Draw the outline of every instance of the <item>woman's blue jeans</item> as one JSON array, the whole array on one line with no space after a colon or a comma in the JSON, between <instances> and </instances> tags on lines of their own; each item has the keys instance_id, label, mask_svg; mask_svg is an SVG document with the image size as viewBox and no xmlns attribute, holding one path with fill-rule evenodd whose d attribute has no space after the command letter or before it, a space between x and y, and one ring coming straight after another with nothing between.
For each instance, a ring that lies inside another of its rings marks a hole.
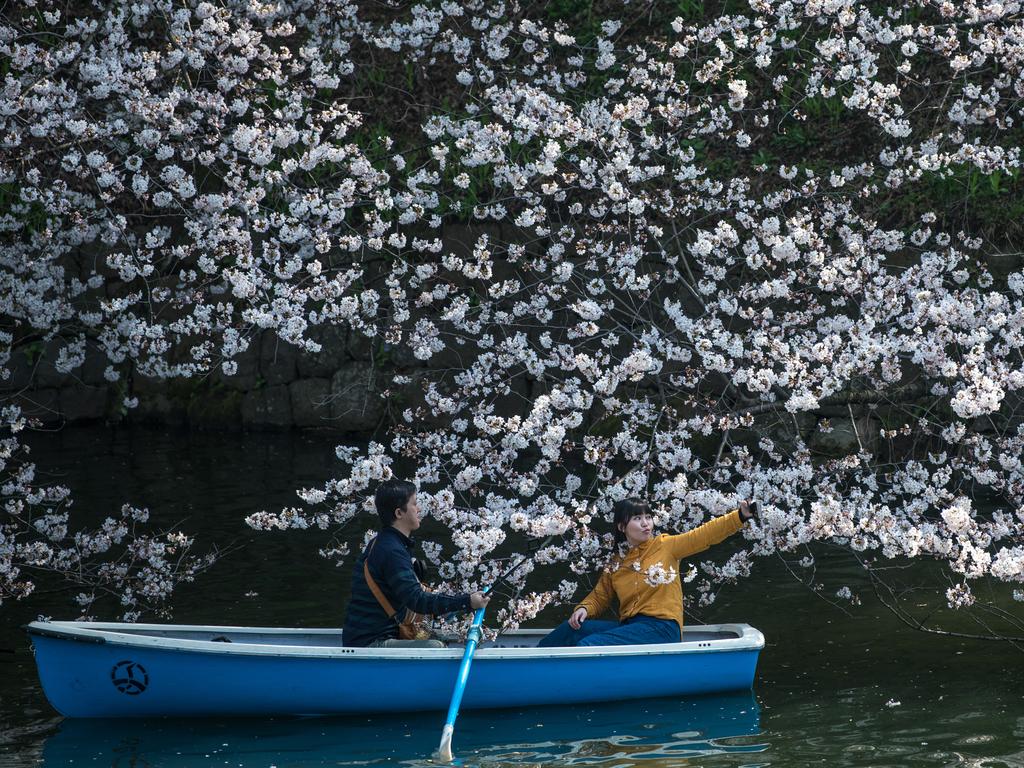
<instances>
[{"instance_id":1,"label":"woman's blue jeans","mask_svg":"<svg viewBox=\"0 0 1024 768\"><path fill-rule=\"evenodd\" d=\"M579 630L574 630L567 621L556 627L538 643L538 647L574 647L669 643L681 641L679 625L676 621L639 615L621 622L604 620L586 619Z\"/></svg>"}]
</instances>

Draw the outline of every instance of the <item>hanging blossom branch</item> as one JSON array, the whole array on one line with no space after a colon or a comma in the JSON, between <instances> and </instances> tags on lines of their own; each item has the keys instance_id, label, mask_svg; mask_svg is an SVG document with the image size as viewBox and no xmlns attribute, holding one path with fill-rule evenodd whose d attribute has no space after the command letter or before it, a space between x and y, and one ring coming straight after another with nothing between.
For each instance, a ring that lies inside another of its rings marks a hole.
<instances>
[{"instance_id":1,"label":"hanging blossom branch","mask_svg":"<svg viewBox=\"0 0 1024 768\"><path fill-rule=\"evenodd\" d=\"M121 607L123 621L135 621L145 612L169 616L169 598L177 585L191 582L217 559L217 552L202 555L192 554L193 539L180 532L149 534L139 530L148 522L149 511L124 505L116 517L108 517L95 529L70 530L70 490L62 486L37 484L35 465L27 461L28 449L18 442L28 423L13 406L2 410L2 430L8 434L0 440L0 497L5 518L0 525L0 602L28 598L40 583L78 591L73 598L82 619L91 619L97 601L112 597Z\"/></svg>"},{"instance_id":2,"label":"hanging blossom branch","mask_svg":"<svg viewBox=\"0 0 1024 768\"><path fill-rule=\"evenodd\" d=\"M692 594L709 604L720 584L745 576L756 558L798 552L822 541L877 560L933 558L956 579L945 595L949 605L970 608L980 578L1017 586L1024 580L1020 406L1024 273L991 268L1001 246L968 215L979 177L995 191L1020 177L1020 3L907 1L880 8L866 3L752 1L742 9L695 19L667 16L655 2L596 9L597 22L553 18L544 4L467 2L392 8L352 2L178 3L163 0L67 16L56 3L4 17L0 50L12 62L0 100L0 139L20 157L0 163L0 186L11 203L0 254L1 365L34 339L62 340L57 369L71 373L94 347L108 358L107 379L229 374L257 328L315 353L317 326L340 325L408 351L431 369L395 387L419 387L386 441L339 451L343 478L301 493L303 506L249 518L255 527L342 527L365 509L367 495L398 457L411 464L430 513L451 530L451 545L429 549L449 586L479 585L508 535L563 537L538 558L574 575L556 591L529 593L527 569L516 577L524 592L501 618L510 626L577 592L579 578L612 552L604 521L614 500L637 493L653 500L664 530L685 529L751 495L763 500L763 518L726 564L702 563ZM827 458L812 450L836 426L852 431L858 447ZM472 248L452 248L443 229L454 218L480 225Z\"/></svg>"}]
</instances>

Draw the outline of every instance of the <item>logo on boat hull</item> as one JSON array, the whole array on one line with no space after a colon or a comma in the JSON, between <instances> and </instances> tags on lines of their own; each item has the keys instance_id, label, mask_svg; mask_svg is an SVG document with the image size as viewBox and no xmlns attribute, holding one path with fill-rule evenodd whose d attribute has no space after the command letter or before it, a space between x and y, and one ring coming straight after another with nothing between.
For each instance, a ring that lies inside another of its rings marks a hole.
<instances>
[{"instance_id":1,"label":"logo on boat hull","mask_svg":"<svg viewBox=\"0 0 1024 768\"><path fill-rule=\"evenodd\" d=\"M149 682L148 673L141 664L128 660L124 660L117 663L111 670L111 679L115 687L121 692L128 695L138 695L145 691Z\"/></svg>"}]
</instances>

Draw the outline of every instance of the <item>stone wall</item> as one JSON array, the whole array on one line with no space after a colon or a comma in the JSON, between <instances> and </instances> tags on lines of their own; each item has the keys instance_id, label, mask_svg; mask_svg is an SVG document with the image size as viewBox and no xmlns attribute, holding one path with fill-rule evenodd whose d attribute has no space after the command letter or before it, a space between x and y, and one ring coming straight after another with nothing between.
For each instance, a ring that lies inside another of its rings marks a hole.
<instances>
[{"instance_id":1,"label":"stone wall","mask_svg":"<svg viewBox=\"0 0 1024 768\"><path fill-rule=\"evenodd\" d=\"M61 374L54 368L60 341L14 351L11 362L13 377L0 385L0 402L16 402L26 414L51 427L78 422L144 422L211 430L317 428L347 432L372 433L383 421L401 419L402 411L422 402L422 385L427 369L441 367L462 367L456 350L423 364L404 348L391 348L382 341L337 328L323 328L312 335L324 348L313 356L279 340L274 332L263 332L252 339L248 350L236 358L237 373L228 377L218 369L202 380L155 380L137 375L111 383L103 376L109 362L96 350L89 348L84 365L71 374ZM469 255L479 235L502 236L498 226L446 225L443 236L447 251ZM128 395L137 396L140 405L128 411L123 404ZM396 373L412 380L401 387L393 384Z\"/></svg>"},{"instance_id":2,"label":"stone wall","mask_svg":"<svg viewBox=\"0 0 1024 768\"><path fill-rule=\"evenodd\" d=\"M56 341L30 351L16 350L11 358L12 379L0 383L0 402L16 401L25 413L52 427L75 422L144 422L211 430L316 428L344 432L370 433L389 421L401 422L403 410L422 404L422 384L428 375L434 379L441 369L458 370L466 364L458 349L447 350L427 364L417 361L405 347L390 348L385 342L335 327L316 330L323 350L313 356L279 340L273 332L264 332L253 339L248 350L237 358L237 372L230 377L215 369L205 380L154 380L139 376L111 383L103 375L109 363L94 349L89 349L83 366L70 375L58 373L53 366L60 344ZM843 455L862 446L873 453L880 450L878 432L885 419L884 410L871 410L855 406L853 415L845 406L802 415L792 430L769 427L756 431L786 442L800 435L817 455ZM468 255L481 233L507 240L518 234L496 226L447 225L443 234L446 251ZM540 383L521 380L512 382L514 401L498 407L518 411L543 389ZM996 255L988 257L988 266L1002 280L1019 262ZM137 396L140 405L130 411L123 406L126 395ZM410 379L408 384L395 385L396 373ZM707 446L711 456L717 452L717 445Z\"/></svg>"},{"instance_id":3,"label":"stone wall","mask_svg":"<svg viewBox=\"0 0 1024 768\"><path fill-rule=\"evenodd\" d=\"M392 422L401 423L404 410L423 405L422 382L452 376L464 363L453 349L430 361L433 369L416 360L405 348L390 348L384 342L336 328L318 329L322 351L314 356L280 341L273 332L263 332L237 360L237 372L230 377L217 370L204 379L156 380L135 376L133 380L110 383L103 377L107 364L97 352L88 354L84 365L72 375L60 375L52 366L59 344L48 345L33 360L17 353L15 375L0 398L13 398L25 412L52 428L75 422L146 423L202 430L270 430L311 429L370 434ZM902 446L885 447L878 431L890 421L901 423L905 415L863 405L833 405L784 420L768 413L756 418L753 429L731 433L731 439L754 448L762 435L788 445L799 435L818 457L841 456L862 448L879 455ZM524 411L546 385L521 379L511 382L512 392L495 402L499 412ZM717 434L704 438L695 435L691 449L708 461L717 454L721 437ZM619 422L607 426L595 410L589 428L596 434L615 433ZM139 399L138 407L127 411L122 404L127 390ZM395 375L401 375L409 383L395 384Z\"/></svg>"},{"instance_id":4,"label":"stone wall","mask_svg":"<svg viewBox=\"0 0 1024 768\"><path fill-rule=\"evenodd\" d=\"M237 358L238 371L230 377L217 370L204 379L158 380L136 375L129 381L107 382L103 375L105 365L99 354L88 356L86 364L72 375L58 374L52 364L59 344L53 343L44 348L36 360L25 360L11 383L19 388L7 391L26 413L48 426L91 421L153 423L202 429L266 429L317 428L349 432L372 432L387 418L401 418L401 412L420 396L423 368L411 368L404 359L400 367L384 344L354 334L352 339L344 329L328 328L318 335L324 350L313 356L279 340L274 332L264 332L253 340L248 350ZM128 393L138 398L139 406L128 411L122 403ZM398 372L411 379L410 384L395 386L393 380Z\"/></svg>"}]
</instances>

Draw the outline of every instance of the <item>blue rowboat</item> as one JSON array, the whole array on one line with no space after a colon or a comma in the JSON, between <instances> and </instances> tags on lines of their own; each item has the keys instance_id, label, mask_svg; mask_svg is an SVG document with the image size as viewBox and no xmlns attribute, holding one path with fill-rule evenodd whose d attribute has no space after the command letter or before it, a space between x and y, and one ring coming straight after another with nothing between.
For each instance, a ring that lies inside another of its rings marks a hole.
<instances>
[{"instance_id":1,"label":"blue rowboat","mask_svg":"<svg viewBox=\"0 0 1024 768\"><path fill-rule=\"evenodd\" d=\"M358 714L381 712L445 710L464 647L438 648L342 648L340 630L70 622L34 622L28 625L44 692L54 708L67 717L240 716ZM516 630L479 645L462 706L473 709L595 702L669 696L682 696L751 689L763 636L757 629L741 624L686 626L681 643L574 648L537 648L547 630Z\"/></svg>"}]
</instances>

